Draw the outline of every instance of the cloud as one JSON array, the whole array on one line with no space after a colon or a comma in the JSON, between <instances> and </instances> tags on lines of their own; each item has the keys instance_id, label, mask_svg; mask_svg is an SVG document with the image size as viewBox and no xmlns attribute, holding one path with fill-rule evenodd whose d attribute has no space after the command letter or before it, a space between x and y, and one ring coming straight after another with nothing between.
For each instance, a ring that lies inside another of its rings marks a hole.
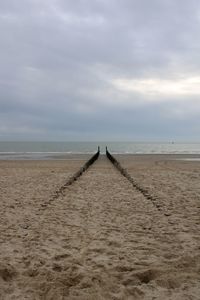
<instances>
[{"instance_id":1,"label":"cloud","mask_svg":"<svg viewBox=\"0 0 200 300\"><path fill-rule=\"evenodd\" d=\"M185 139L198 138L199 115L200 72L200 39L199 35L200 23L200 3L196 0L184 1L172 0L163 1L133 0L79 0L75 1L67 0L22 0L18 1L2 0L0 4L0 50L0 132L1 140L5 137L23 139L100 139L145 138L170 138L174 136Z\"/></svg>"}]
</instances>

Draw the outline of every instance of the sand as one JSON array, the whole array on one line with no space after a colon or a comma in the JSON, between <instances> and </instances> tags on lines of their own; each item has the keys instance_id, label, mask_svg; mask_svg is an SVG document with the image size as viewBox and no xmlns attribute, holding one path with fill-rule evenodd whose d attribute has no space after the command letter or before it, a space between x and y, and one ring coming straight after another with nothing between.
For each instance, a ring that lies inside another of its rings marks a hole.
<instances>
[{"instance_id":1,"label":"sand","mask_svg":"<svg viewBox=\"0 0 200 300\"><path fill-rule=\"evenodd\" d=\"M78 157L69 160L29 161L0 161L0 300L21 299L57 299L96 299L174 299L179 300L200 298L200 162L175 160L175 156L142 155L132 156L116 156L138 184L147 190L155 201L153 202L135 189L127 179L120 174L103 155L75 182L64 190L64 193L55 198L55 191L59 189L73 173L77 171L85 161L87 157Z\"/></svg>"}]
</instances>

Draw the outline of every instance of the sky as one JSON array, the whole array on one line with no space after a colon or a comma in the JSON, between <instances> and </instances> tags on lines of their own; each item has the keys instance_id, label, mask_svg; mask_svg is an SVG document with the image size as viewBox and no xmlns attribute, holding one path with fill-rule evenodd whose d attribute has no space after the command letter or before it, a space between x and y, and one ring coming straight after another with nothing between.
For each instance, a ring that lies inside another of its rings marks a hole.
<instances>
[{"instance_id":1,"label":"sky","mask_svg":"<svg viewBox=\"0 0 200 300\"><path fill-rule=\"evenodd\" d=\"M194 0L71 0L0 0L0 140L89 141L103 140L107 141L200 141L200 0Z\"/></svg>"}]
</instances>

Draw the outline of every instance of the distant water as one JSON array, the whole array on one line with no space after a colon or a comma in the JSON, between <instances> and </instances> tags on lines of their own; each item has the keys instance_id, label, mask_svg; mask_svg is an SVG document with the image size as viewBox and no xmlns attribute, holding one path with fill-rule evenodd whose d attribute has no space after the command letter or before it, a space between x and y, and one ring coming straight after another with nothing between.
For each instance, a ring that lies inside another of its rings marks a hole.
<instances>
[{"instance_id":1,"label":"distant water","mask_svg":"<svg viewBox=\"0 0 200 300\"><path fill-rule=\"evenodd\" d=\"M60 155L67 154L92 154L96 151L98 146L100 145L101 153L105 153L106 145L112 154L200 154L200 143L157 143L117 142L0 142L0 159L49 159L57 157L58 158L63 156Z\"/></svg>"}]
</instances>

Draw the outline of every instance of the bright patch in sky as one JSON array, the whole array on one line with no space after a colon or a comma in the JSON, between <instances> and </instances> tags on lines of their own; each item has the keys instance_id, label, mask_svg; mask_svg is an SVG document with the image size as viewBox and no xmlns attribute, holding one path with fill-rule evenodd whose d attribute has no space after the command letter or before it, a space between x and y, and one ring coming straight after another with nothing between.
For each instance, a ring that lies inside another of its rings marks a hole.
<instances>
[{"instance_id":1,"label":"bright patch in sky","mask_svg":"<svg viewBox=\"0 0 200 300\"><path fill-rule=\"evenodd\" d=\"M175 96L182 95L186 96L193 95L200 95L200 77L189 77L191 78L171 79L160 79L156 78L146 79L116 79L112 81L113 84L117 89L129 92L134 92L142 94L148 96Z\"/></svg>"}]
</instances>

